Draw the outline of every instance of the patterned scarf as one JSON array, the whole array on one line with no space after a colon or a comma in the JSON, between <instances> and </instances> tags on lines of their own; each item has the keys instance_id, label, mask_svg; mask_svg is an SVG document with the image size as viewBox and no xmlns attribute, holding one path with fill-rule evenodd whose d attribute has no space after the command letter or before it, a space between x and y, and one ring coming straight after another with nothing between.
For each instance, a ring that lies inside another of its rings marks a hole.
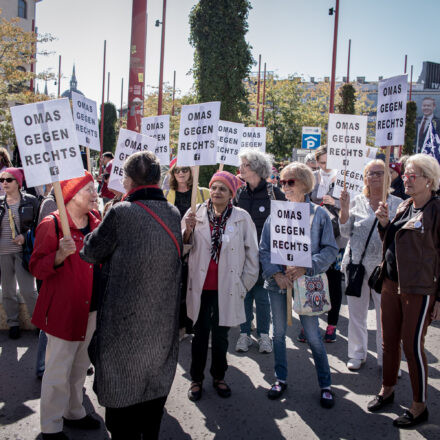
<instances>
[{"instance_id":1,"label":"patterned scarf","mask_svg":"<svg viewBox=\"0 0 440 440\"><path fill-rule=\"evenodd\" d=\"M212 228L211 235L211 258L218 264L222 241L222 237L226 227L226 223L232 212L233 206L231 200L229 202L226 208L220 217L215 216L214 208L211 200L209 199L207 203L208 213L208 217L210 224Z\"/></svg>"}]
</instances>

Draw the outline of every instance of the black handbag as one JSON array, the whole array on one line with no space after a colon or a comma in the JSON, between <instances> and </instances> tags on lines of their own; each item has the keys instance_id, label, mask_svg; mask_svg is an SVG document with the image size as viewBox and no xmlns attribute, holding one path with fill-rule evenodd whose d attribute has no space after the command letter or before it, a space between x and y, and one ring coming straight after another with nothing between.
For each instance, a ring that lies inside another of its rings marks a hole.
<instances>
[{"instance_id":1,"label":"black handbag","mask_svg":"<svg viewBox=\"0 0 440 440\"><path fill-rule=\"evenodd\" d=\"M352 253L350 247L350 258L349 263L346 270L347 278L347 285L345 293L348 296L361 297L361 292L362 286L365 274L365 268L362 263L372 234L377 223L377 218L376 218L369 233L365 246L364 250L361 256L360 261L357 265L352 262Z\"/></svg>"},{"instance_id":2,"label":"black handbag","mask_svg":"<svg viewBox=\"0 0 440 440\"><path fill-rule=\"evenodd\" d=\"M370 288L375 290L377 293L381 293L383 281L384 277L382 273L382 265L378 265L380 266L376 266L369 278L368 283L368 284Z\"/></svg>"}]
</instances>

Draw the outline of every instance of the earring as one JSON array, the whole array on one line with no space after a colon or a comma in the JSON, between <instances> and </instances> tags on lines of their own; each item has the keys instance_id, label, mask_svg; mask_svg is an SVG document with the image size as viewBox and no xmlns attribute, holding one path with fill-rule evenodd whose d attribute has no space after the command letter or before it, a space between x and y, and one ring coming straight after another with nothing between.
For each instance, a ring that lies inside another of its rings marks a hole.
<instances>
[{"instance_id":1,"label":"earring","mask_svg":"<svg viewBox=\"0 0 440 440\"><path fill-rule=\"evenodd\" d=\"M430 185L428 184L426 186L428 189Z\"/></svg>"}]
</instances>

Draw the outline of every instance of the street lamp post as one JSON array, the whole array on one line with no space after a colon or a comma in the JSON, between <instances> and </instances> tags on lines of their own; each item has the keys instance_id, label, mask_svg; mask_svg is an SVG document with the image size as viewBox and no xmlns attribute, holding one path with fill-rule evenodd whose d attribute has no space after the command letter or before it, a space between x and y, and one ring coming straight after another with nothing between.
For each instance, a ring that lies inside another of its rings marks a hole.
<instances>
[{"instance_id":1,"label":"street lamp post","mask_svg":"<svg viewBox=\"0 0 440 440\"><path fill-rule=\"evenodd\" d=\"M330 99L330 104L329 113L334 113L334 105L335 83L336 57L337 57L337 44L338 28L339 6L339 0L336 0L336 8L329 8L329 15L335 14L334 31L333 45L332 68L331 82Z\"/></svg>"},{"instance_id":2,"label":"street lamp post","mask_svg":"<svg viewBox=\"0 0 440 440\"><path fill-rule=\"evenodd\" d=\"M165 34L166 10L166 0L163 0L163 6L162 23L158 20L156 22L156 27L162 24L161 47L160 66L159 85L158 102L158 115L162 115L163 92L163 72L164 56Z\"/></svg>"}]
</instances>

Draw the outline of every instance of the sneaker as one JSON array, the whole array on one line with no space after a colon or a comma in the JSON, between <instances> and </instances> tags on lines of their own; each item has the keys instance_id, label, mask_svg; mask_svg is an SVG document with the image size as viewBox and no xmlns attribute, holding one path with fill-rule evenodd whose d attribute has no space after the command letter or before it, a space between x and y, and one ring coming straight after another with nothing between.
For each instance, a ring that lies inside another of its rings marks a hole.
<instances>
[{"instance_id":1,"label":"sneaker","mask_svg":"<svg viewBox=\"0 0 440 440\"><path fill-rule=\"evenodd\" d=\"M366 360L364 359L349 359L349 361L347 363L347 368L350 370L355 371L353 370L358 370L361 368L362 364L364 364Z\"/></svg>"},{"instance_id":2,"label":"sneaker","mask_svg":"<svg viewBox=\"0 0 440 440\"><path fill-rule=\"evenodd\" d=\"M298 336L297 335L297 339L299 342L306 343L307 341L304 331L304 329L302 328Z\"/></svg>"},{"instance_id":3,"label":"sneaker","mask_svg":"<svg viewBox=\"0 0 440 440\"><path fill-rule=\"evenodd\" d=\"M240 335L237 341L235 349L238 352L247 352L252 344L252 340L250 336L249 336L245 333L240 333Z\"/></svg>"},{"instance_id":4,"label":"sneaker","mask_svg":"<svg viewBox=\"0 0 440 440\"><path fill-rule=\"evenodd\" d=\"M326 332L324 336L324 342L328 343L332 343L336 342L336 327L332 326L327 326Z\"/></svg>"},{"instance_id":5,"label":"sneaker","mask_svg":"<svg viewBox=\"0 0 440 440\"><path fill-rule=\"evenodd\" d=\"M284 382L276 381L271 387L268 392L268 398L271 400L279 399L287 388L287 384Z\"/></svg>"},{"instance_id":6,"label":"sneaker","mask_svg":"<svg viewBox=\"0 0 440 440\"><path fill-rule=\"evenodd\" d=\"M329 389L323 389L322 388L321 393L320 403L323 408L325 408L329 409L333 407L335 402L334 401L334 393Z\"/></svg>"},{"instance_id":7,"label":"sneaker","mask_svg":"<svg viewBox=\"0 0 440 440\"><path fill-rule=\"evenodd\" d=\"M271 353L272 351L272 344L268 334L266 334L262 333L258 341L259 347L259 352L262 353Z\"/></svg>"}]
</instances>

